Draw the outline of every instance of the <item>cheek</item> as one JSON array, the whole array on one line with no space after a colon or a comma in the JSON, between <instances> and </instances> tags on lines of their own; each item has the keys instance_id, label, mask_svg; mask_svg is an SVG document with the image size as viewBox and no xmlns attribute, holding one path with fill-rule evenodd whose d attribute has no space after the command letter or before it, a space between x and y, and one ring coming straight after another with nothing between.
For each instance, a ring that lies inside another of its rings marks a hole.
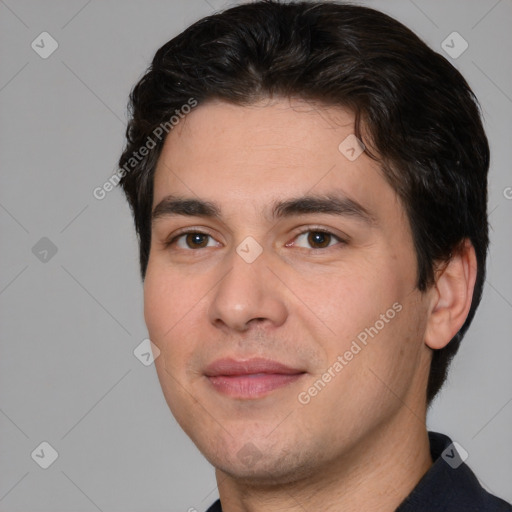
<instances>
[{"instance_id":1,"label":"cheek","mask_svg":"<svg viewBox=\"0 0 512 512\"><path fill-rule=\"evenodd\" d=\"M150 258L144 283L144 315L148 328L160 336L168 331L179 319L185 315L187 308L187 302L193 299L190 292L191 286L190 282L187 282L189 289L184 291L185 282L179 272L171 270L159 257Z\"/></svg>"},{"instance_id":2,"label":"cheek","mask_svg":"<svg viewBox=\"0 0 512 512\"><path fill-rule=\"evenodd\" d=\"M180 327L180 323L184 322L186 319L185 315L186 311L181 289L181 284L170 276L161 271L154 268L154 266L148 265L148 269L144 283L144 316L150 339L159 347L162 352L169 352L173 345L172 341Z\"/></svg>"},{"instance_id":3,"label":"cheek","mask_svg":"<svg viewBox=\"0 0 512 512\"><path fill-rule=\"evenodd\" d=\"M145 322L151 338L153 342L160 346L161 339L167 327L169 329L170 316L167 312L172 311L173 297L169 293L170 291L163 280L156 277L156 273L152 271L149 265L144 284L144 314Z\"/></svg>"},{"instance_id":4,"label":"cheek","mask_svg":"<svg viewBox=\"0 0 512 512\"><path fill-rule=\"evenodd\" d=\"M197 335L198 318L206 315L204 301L201 300L205 294L202 287L194 285L190 279L177 272L171 272L155 264L149 265L144 284L144 316L150 339L160 350L160 362L165 366L165 370L173 376L181 380L185 378L187 370L197 351L200 340Z\"/></svg>"},{"instance_id":5,"label":"cheek","mask_svg":"<svg viewBox=\"0 0 512 512\"><path fill-rule=\"evenodd\" d=\"M402 392L408 386L418 362L418 356L422 341L424 322L419 292L413 292L413 274L404 276L393 258L382 259L379 264L351 266L350 271L340 271L335 280L323 279L323 320L336 333L325 347L331 365L339 354L347 355L346 359L350 360L348 370L344 372L345 378L359 382L360 391L368 386L367 393L379 393L379 388L386 387L378 380L379 376L388 384ZM374 370L376 376L369 370Z\"/></svg>"},{"instance_id":6,"label":"cheek","mask_svg":"<svg viewBox=\"0 0 512 512\"><path fill-rule=\"evenodd\" d=\"M361 262L338 270L334 279L330 274L323 278L321 285L322 293L317 295L317 305L322 304L323 312L326 321L336 333L345 337L355 336L366 328L373 326L375 322L379 320L381 314L385 314L402 295L401 284L397 279L393 280L390 276L393 275L390 269L376 264L364 264Z\"/></svg>"},{"instance_id":7,"label":"cheek","mask_svg":"<svg viewBox=\"0 0 512 512\"><path fill-rule=\"evenodd\" d=\"M193 320L191 313L191 308L184 296L179 279L174 279L162 272L148 265L148 269L144 283L144 316L150 339L160 350L160 355L155 361L155 366L164 396L171 411L182 428L187 429L187 422L196 415L194 408L190 408L190 391L188 387L187 364L196 349L190 338L190 324Z\"/></svg>"},{"instance_id":8,"label":"cheek","mask_svg":"<svg viewBox=\"0 0 512 512\"><path fill-rule=\"evenodd\" d=\"M409 401L406 397L416 389L418 382L423 380L423 339L425 324L422 306L416 299L420 292L416 292L407 296L398 297L402 309L383 328L376 337L369 341L365 365L369 372L368 376L373 382L372 386L381 397L381 400L397 406Z\"/></svg>"}]
</instances>

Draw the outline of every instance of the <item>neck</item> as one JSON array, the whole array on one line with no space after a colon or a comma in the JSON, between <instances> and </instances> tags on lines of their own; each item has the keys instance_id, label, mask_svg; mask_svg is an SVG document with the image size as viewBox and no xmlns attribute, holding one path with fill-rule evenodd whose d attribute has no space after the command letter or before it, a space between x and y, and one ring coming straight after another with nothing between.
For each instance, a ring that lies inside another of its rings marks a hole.
<instances>
[{"instance_id":1,"label":"neck","mask_svg":"<svg viewBox=\"0 0 512 512\"><path fill-rule=\"evenodd\" d=\"M419 417L406 408L402 408L396 418L386 426L381 425L361 439L350 451L324 467L317 467L308 477L285 484L260 486L241 482L217 468L216 475L223 512L264 512L318 510L326 512L354 512L362 510L366 512L393 512L413 489L432 464L427 430L425 426L425 412Z\"/></svg>"}]
</instances>

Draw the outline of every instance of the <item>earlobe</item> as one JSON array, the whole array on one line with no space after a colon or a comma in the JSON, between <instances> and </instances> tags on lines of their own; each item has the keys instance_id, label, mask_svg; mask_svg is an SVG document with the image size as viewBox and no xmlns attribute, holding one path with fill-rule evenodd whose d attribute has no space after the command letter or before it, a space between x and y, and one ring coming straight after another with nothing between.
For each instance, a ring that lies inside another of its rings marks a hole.
<instances>
[{"instance_id":1,"label":"earlobe","mask_svg":"<svg viewBox=\"0 0 512 512\"><path fill-rule=\"evenodd\" d=\"M474 248L470 240L466 239L461 245L437 276L432 291L432 301L425 333L425 344L432 349L440 349L446 346L463 325L470 310L477 273L477 262Z\"/></svg>"}]
</instances>

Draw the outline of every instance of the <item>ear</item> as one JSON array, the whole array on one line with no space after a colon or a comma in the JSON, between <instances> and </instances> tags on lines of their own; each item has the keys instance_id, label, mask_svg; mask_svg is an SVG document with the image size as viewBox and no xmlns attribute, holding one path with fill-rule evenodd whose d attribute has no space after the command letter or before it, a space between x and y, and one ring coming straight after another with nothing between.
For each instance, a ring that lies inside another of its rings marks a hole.
<instances>
[{"instance_id":1,"label":"ear","mask_svg":"<svg viewBox=\"0 0 512 512\"><path fill-rule=\"evenodd\" d=\"M446 265L438 273L432 291L432 300L424 338L426 345L432 349L440 349L446 346L463 325L470 310L477 273L477 262L474 248L469 239L465 239Z\"/></svg>"}]
</instances>

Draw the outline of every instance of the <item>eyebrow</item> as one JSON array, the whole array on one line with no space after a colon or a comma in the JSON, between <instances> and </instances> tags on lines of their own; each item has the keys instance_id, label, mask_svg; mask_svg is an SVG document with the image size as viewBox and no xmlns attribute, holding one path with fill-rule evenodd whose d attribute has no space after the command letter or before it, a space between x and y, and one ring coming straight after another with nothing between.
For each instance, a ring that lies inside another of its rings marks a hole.
<instances>
[{"instance_id":1,"label":"eyebrow","mask_svg":"<svg viewBox=\"0 0 512 512\"><path fill-rule=\"evenodd\" d=\"M326 214L345 217L352 217L369 225L377 223L377 217L369 210L356 201L343 194L323 194L321 195L310 195L293 198L282 201L275 201L271 206L271 219L277 219L290 217L297 215ZM214 202L193 198L181 197L170 195L160 201L152 211L152 222L164 217L181 216L193 216L217 219L222 219L222 211L220 206Z\"/></svg>"}]
</instances>

